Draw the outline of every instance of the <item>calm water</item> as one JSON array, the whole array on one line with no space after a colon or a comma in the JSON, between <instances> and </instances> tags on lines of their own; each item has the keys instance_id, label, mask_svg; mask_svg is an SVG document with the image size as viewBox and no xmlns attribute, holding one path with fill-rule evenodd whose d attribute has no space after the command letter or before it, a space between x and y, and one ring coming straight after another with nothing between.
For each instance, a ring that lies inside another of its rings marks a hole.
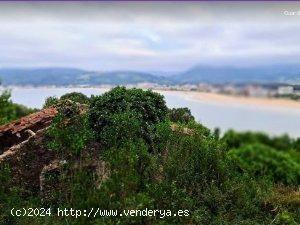
<instances>
[{"instance_id":1,"label":"calm water","mask_svg":"<svg viewBox=\"0 0 300 225\"><path fill-rule=\"evenodd\" d=\"M295 137L300 137L300 110L280 108L272 108L256 107L238 104L229 104L203 102L186 98L177 94L169 93L164 93L168 107L189 107L196 119L208 127L211 128L219 127L223 131L224 131L230 128L241 131L249 130L258 131L263 131L270 134L277 135L285 133ZM89 96L101 94L106 90L93 88L14 88L12 91L12 97L13 101L30 107L41 108L47 96L60 96L66 93L75 91L84 93Z\"/></svg>"}]
</instances>

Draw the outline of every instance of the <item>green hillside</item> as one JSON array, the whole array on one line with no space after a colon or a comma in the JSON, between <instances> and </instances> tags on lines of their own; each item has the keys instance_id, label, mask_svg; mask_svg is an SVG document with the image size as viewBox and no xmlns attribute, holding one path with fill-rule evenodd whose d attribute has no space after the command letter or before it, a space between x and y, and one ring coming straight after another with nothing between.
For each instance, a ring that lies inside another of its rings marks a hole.
<instances>
[{"instance_id":1,"label":"green hillside","mask_svg":"<svg viewBox=\"0 0 300 225\"><path fill-rule=\"evenodd\" d=\"M218 130L212 131L195 121L188 108L176 109L168 109L163 96L155 92L118 87L99 96L88 98L79 93L71 93L47 104L57 108L58 112L51 125L47 130L32 137L19 151L28 153L18 155L25 160L18 164L18 159L6 164L0 162L0 224L45 224L49 225L70 224L86 225L117 224L155 224L164 225L168 224L255 225L300 225L300 172L300 139L296 140L287 136L273 137L259 133L238 133L231 130L220 137ZM11 208L19 209L40 208L46 209L43 216L27 216L12 216ZM76 209L77 214L72 216L61 216L59 209ZM117 216L103 216L98 210L115 210ZM157 212L147 216L139 214L151 210ZM47 167L40 167L38 163L46 163ZM28 178L24 179L20 174L25 174ZM35 182L34 177L40 179Z\"/></svg>"}]
</instances>

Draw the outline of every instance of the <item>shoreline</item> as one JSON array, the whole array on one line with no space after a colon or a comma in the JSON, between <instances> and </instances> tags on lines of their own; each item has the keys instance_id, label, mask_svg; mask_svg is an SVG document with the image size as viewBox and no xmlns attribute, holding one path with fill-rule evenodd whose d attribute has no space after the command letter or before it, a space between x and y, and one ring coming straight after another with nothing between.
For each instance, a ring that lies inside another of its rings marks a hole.
<instances>
[{"instance_id":1,"label":"shoreline","mask_svg":"<svg viewBox=\"0 0 300 225\"><path fill-rule=\"evenodd\" d=\"M159 92L163 94L164 93L178 95L193 101L198 101L207 103L211 103L227 105L235 105L254 106L266 108L274 108L293 109L300 110L300 101L295 101L295 100L275 98L259 97L252 97L238 96L228 95L216 93L203 92L189 91L169 91L153 90Z\"/></svg>"},{"instance_id":2,"label":"shoreline","mask_svg":"<svg viewBox=\"0 0 300 225\"><path fill-rule=\"evenodd\" d=\"M205 92L192 91L170 90L154 89L150 89L156 92L163 94L167 94L176 95L187 99L193 101L223 105L251 106L263 108L283 109L288 110L288 109L295 110L295 109L300 111L300 101L293 100L289 99L276 98L258 97L252 97L229 95L217 93ZM49 89L47 90L56 89L97 89L102 92L108 92L112 87L73 87L69 86L65 87L60 87L44 86L36 87L26 86L22 87L18 86L12 86L7 88L0 87L0 90L5 89L37 89L44 90ZM141 89L146 89L145 87Z\"/></svg>"}]
</instances>

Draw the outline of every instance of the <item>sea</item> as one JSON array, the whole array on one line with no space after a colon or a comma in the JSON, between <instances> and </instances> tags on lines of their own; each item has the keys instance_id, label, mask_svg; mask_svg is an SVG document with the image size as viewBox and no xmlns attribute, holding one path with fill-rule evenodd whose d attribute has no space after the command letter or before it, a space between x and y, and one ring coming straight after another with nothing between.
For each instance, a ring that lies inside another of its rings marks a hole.
<instances>
[{"instance_id":1,"label":"sea","mask_svg":"<svg viewBox=\"0 0 300 225\"><path fill-rule=\"evenodd\" d=\"M233 129L239 131L258 131L266 133L273 136L287 134L293 137L300 137L300 109L283 108L285 106L269 107L247 105L236 102L233 104L214 101L212 102L206 101L202 101L198 99L189 98L188 94L180 94L171 91L167 92L161 92L164 96L167 104L169 108L178 107L189 107L196 120L211 129L218 128L220 129L222 133L229 129ZM101 95L109 89L97 88L74 88L66 87L62 88L52 87L41 87L37 88L19 87L13 87L11 90L13 102L34 108L42 108L46 98L50 96L56 96L58 97L66 93L73 92L81 92L88 96L95 95Z\"/></svg>"}]
</instances>

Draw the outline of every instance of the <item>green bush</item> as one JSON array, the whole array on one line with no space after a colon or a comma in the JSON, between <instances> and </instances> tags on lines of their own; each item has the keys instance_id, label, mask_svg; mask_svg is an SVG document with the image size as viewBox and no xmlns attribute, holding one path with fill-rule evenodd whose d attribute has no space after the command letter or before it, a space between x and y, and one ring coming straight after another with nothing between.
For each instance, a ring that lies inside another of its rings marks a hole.
<instances>
[{"instance_id":1,"label":"green bush","mask_svg":"<svg viewBox=\"0 0 300 225\"><path fill-rule=\"evenodd\" d=\"M85 104L89 104L89 100L90 100L87 96L82 93L78 92L73 92L65 94L60 97L60 100L70 100L78 103Z\"/></svg>"},{"instance_id":2,"label":"green bush","mask_svg":"<svg viewBox=\"0 0 300 225\"><path fill-rule=\"evenodd\" d=\"M58 104L59 100L58 98L54 96L49 96L51 97L46 98L45 102L43 106L43 108L48 108L52 106L56 106L54 105Z\"/></svg>"},{"instance_id":3,"label":"green bush","mask_svg":"<svg viewBox=\"0 0 300 225\"><path fill-rule=\"evenodd\" d=\"M261 208L262 197L267 193L268 186L257 181L246 175L236 173L229 160L227 160L226 153L223 143L219 141L210 133L208 129L197 123L191 123L186 126L181 125L173 132L166 123L157 125L157 136L161 138L158 142L160 148L158 159L159 163L157 171L154 175L156 182L151 182L148 190L154 201L157 208L168 208L173 210L184 209L189 209L191 213L190 217L180 218L168 218L166 224L241 224L248 220L258 223L267 218L264 214ZM193 130L193 133L185 133L186 128Z\"/></svg>"},{"instance_id":4,"label":"green bush","mask_svg":"<svg viewBox=\"0 0 300 225\"><path fill-rule=\"evenodd\" d=\"M1 162L0 167L0 220L0 224L8 225L13 224L26 224L21 222L19 217L14 216L10 213L12 208L19 209L33 207L38 205L39 201L35 196L28 196L20 186L16 184L12 177L12 169L10 165L5 163Z\"/></svg>"},{"instance_id":5,"label":"green bush","mask_svg":"<svg viewBox=\"0 0 300 225\"><path fill-rule=\"evenodd\" d=\"M82 104L89 104L90 99L85 95L83 93L77 92L73 92L62 95L60 98L54 97L56 96L51 96L46 99L44 104L43 107L44 108L46 108L57 105L58 104L61 102L63 102L66 100L68 100Z\"/></svg>"},{"instance_id":6,"label":"green bush","mask_svg":"<svg viewBox=\"0 0 300 225\"><path fill-rule=\"evenodd\" d=\"M118 87L103 95L92 97L90 106L65 99L57 104L58 113L47 133L48 147L56 153L59 159L66 159L67 163L55 178L54 199L49 204L53 206L70 208L87 209L95 208L124 210L129 209L146 209L189 210L189 216L161 218L157 217L85 217L75 218L69 217L61 218L53 216L44 218L39 217L9 218L5 216L9 211L9 206L26 206L39 207L46 203L30 199L23 193L13 194L11 186L7 180L10 176L9 171L0 170L0 182L4 184L0 189L0 222L15 224L125 224L202 224L221 225L242 224L247 225L270 224L285 224L290 225L299 224L299 211L290 205L286 206L271 199L275 182L289 185L299 185L299 161L292 158L298 156L296 141L284 136L275 139L263 134L229 132L220 140L218 131L212 132L207 128L191 119L188 109L173 109L174 117L171 118L162 96L150 91ZM279 198L286 199L285 193ZM298 189L291 186L292 191ZM293 198L293 204L298 204Z\"/></svg>"},{"instance_id":7,"label":"green bush","mask_svg":"<svg viewBox=\"0 0 300 225\"><path fill-rule=\"evenodd\" d=\"M187 123L195 120L194 116L192 116L190 109L186 108L172 108L174 109L170 109L168 114L170 121L178 123L177 122L188 124Z\"/></svg>"},{"instance_id":8,"label":"green bush","mask_svg":"<svg viewBox=\"0 0 300 225\"><path fill-rule=\"evenodd\" d=\"M10 91L6 90L2 92L0 96L0 125L7 123L20 118L36 111L36 109L31 109L19 104L16 104L11 101L11 95Z\"/></svg>"},{"instance_id":9,"label":"green bush","mask_svg":"<svg viewBox=\"0 0 300 225\"><path fill-rule=\"evenodd\" d=\"M296 149L300 151L299 139L297 140L292 139L292 138L285 134L280 136L271 137L268 135L264 133L260 132L237 132L232 130L228 130L224 135L222 139L227 145L229 149L234 148L238 148L244 145L256 143L260 143L276 149L282 151L288 151L292 149Z\"/></svg>"},{"instance_id":10,"label":"green bush","mask_svg":"<svg viewBox=\"0 0 300 225\"><path fill-rule=\"evenodd\" d=\"M282 211L284 212L279 213L276 217L274 221L274 224L277 225L296 225L298 224L294 219L292 214L286 211Z\"/></svg>"},{"instance_id":11,"label":"green bush","mask_svg":"<svg viewBox=\"0 0 300 225\"><path fill-rule=\"evenodd\" d=\"M255 177L263 176L267 176L271 178L278 183L283 182L281 183L292 185L300 185L300 164L291 157L292 156L288 153L277 151L270 147L260 144L250 144L239 148L230 150L228 154L237 164L241 170L246 171L250 173Z\"/></svg>"},{"instance_id":12,"label":"green bush","mask_svg":"<svg viewBox=\"0 0 300 225\"><path fill-rule=\"evenodd\" d=\"M58 152L61 157L67 157L78 156L87 144L93 137L93 134L90 130L88 126L88 122L86 113L82 111L81 105L77 103L73 102L66 101L61 103L60 107L58 107L58 113L54 119L50 127L47 132L51 140L48 144L49 148Z\"/></svg>"},{"instance_id":13,"label":"green bush","mask_svg":"<svg viewBox=\"0 0 300 225\"><path fill-rule=\"evenodd\" d=\"M297 138L293 144L293 149L294 149L300 153L300 138L298 138L298 140Z\"/></svg>"},{"instance_id":14,"label":"green bush","mask_svg":"<svg viewBox=\"0 0 300 225\"><path fill-rule=\"evenodd\" d=\"M100 96L92 97L89 112L89 122L92 129L96 132L97 138L99 141L103 141L102 135L104 131L114 123L116 113L117 114L126 113L130 113L131 117L133 117L140 122L140 126L139 131L140 135L147 139L150 144L151 141L150 132L154 124L164 120L167 114L167 108L163 96L157 93L155 93L149 90L148 91L144 91L140 89L127 89L124 87L116 87L110 91Z\"/></svg>"},{"instance_id":15,"label":"green bush","mask_svg":"<svg viewBox=\"0 0 300 225\"><path fill-rule=\"evenodd\" d=\"M105 126L102 131L101 134L101 141L103 144L105 148L114 147L119 147L121 146L128 141L133 141L131 142L137 141L141 138L140 129L141 125L140 121L136 119L135 114L133 114L129 112L123 112L125 113L113 114L111 117L111 122L110 126Z\"/></svg>"},{"instance_id":16,"label":"green bush","mask_svg":"<svg viewBox=\"0 0 300 225\"><path fill-rule=\"evenodd\" d=\"M188 125L188 129L195 129L193 134L183 134L185 127L180 127L175 132L171 130L169 122L163 122L156 125L156 135L160 137L161 142L154 143L159 152L149 153L146 142L142 139L124 139L123 146L110 148L102 152L101 158L105 161L109 171L109 175L96 189L95 178L90 173L83 176L78 173L75 180L68 182L72 186L71 191L72 199L66 204L75 205L82 208L93 207L100 207L106 209L168 209L174 212L180 209L189 210L189 215L181 217L166 217L162 219L157 217L130 217L83 219L80 224L90 223L95 224L211 224L215 225L224 224L247 224L246 221L254 221L253 224L258 224L264 220L271 221L272 217L264 215L260 206L262 201L260 193L264 191L256 181L242 175L236 176L233 172L225 156L226 155L221 142L216 142L214 137L209 133L205 127L196 124Z\"/></svg>"}]
</instances>

